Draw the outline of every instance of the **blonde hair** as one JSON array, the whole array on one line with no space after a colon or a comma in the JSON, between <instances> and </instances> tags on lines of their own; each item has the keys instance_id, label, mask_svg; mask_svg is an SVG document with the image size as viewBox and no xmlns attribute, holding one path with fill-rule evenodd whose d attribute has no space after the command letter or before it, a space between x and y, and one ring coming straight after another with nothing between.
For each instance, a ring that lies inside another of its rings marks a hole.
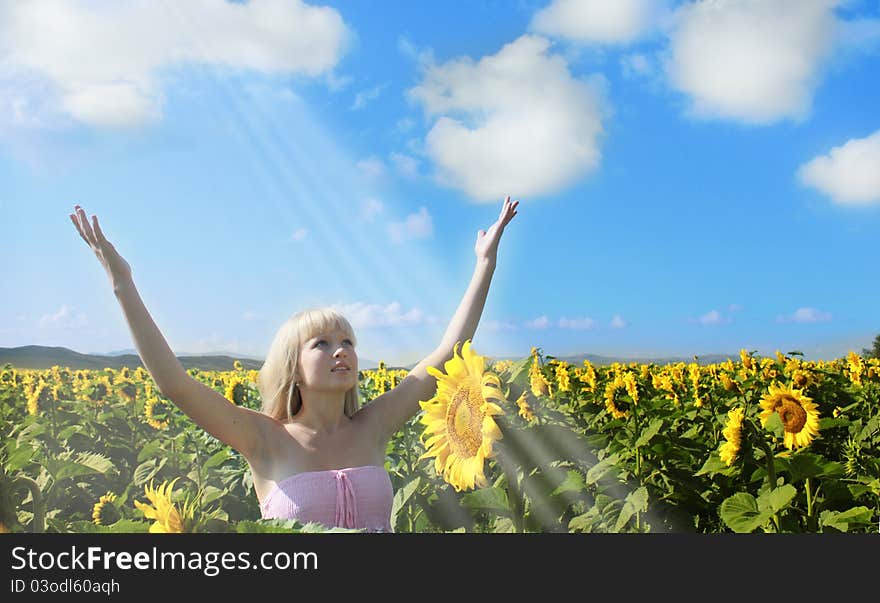
<instances>
[{"instance_id":1,"label":"blonde hair","mask_svg":"<svg viewBox=\"0 0 880 603\"><path fill-rule=\"evenodd\" d=\"M277 332L257 376L257 387L262 399L262 412L279 421L288 421L300 411L303 403L300 390L294 380L299 360L299 350L303 343L318 334L337 329L341 330L351 339L353 346L358 344L350 323L344 316L331 308L309 308L301 311L288 318ZM356 385L345 393L344 414L351 418L359 409L359 386Z\"/></svg>"}]
</instances>

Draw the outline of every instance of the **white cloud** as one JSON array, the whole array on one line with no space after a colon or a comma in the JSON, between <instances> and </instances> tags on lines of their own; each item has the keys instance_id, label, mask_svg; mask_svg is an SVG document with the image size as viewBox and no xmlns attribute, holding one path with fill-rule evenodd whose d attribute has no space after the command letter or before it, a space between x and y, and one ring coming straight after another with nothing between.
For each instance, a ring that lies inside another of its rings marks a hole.
<instances>
[{"instance_id":1,"label":"white cloud","mask_svg":"<svg viewBox=\"0 0 880 603\"><path fill-rule=\"evenodd\" d=\"M880 203L880 129L866 138L849 140L841 146L833 147L827 155L818 156L798 168L797 176L802 183L815 188L829 196L836 202L846 204L861 204Z\"/></svg>"},{"instance_id":2,"label":"white cloud","mask_svg":"<svg viewBox=\"0 0 880 603\"><path fill-rule=\"evenodd\" d=\"M382 212L384 209L384 205L377 199L371 197L365 199L362 205L362 215L365 220L372 221L375 215Z\"/></svg>"},{"instance_id":3,"label":"white cloud","mask_svg":"<svg viewBox=\"0 0 880 603\"><path fill-rule=\"evenodd\" d=\"M838 0L711 0L684 4L678 11L670 37L670 48L666 63L666 72L672 85L690 97L692 114L704 118L727 118L752 123L769 123L784 119L803 120L809 112L813 93L823 61L831 46L835 25L833 9Z\"/></svg>"},{"instance_id":4,"label":"white cloud","mask_svg":"<svg viewBox=\"0 0 880 603\"><path fill-rule=\"evenodd\" d=\"M326 85L331 92L337 92L345 88L355 80L352 76L338 76L332 71L330 71L325 74L324 79Z\"/></svg>"},{"instance_id":5,"label":"white cloud","mask_svg":"<svg viewBox=\"0 0 880 603\"><path fill-rule=\"evenodd\" d=\"M403 54L418 64L423 66L433 64L435 61L432 48L418 49L414 43L404 36L398 37L398 50Z\"/></svg>"},{"instance_id":6,"label":"white cloud","mask_svg":"<svg viewBox=\"0 0 880 603\"><path fill-rule=\"evenodd\" d=\"M370 101L378 98L382 91L388 84L382 84L384 85L379 85L367 90L359 92L355 95L355 99L352 106L352 110L357 110L362 108Z\"/></svg>"},{"instance_id":7,"label":"white cloud","mask_svg":"<svg viewBox=\"0 0 880 603\"><path fill-rule=\"evenodd\" d=\"M695 322L705 325L723 324L731 322L731 319L722 315L718 310L712 310L693 320Z\"/></svg>"},{"instance_id":8,"label":"white cloud","mask_svg":"<svg viewBox=\"0 0 880 603\"><path fill-rule=\"evenodd\" d=\"M408 240L428 238L433 232L432 219L425 207L420 207L419 212L414 214L410 214L401 222L393 222L388 225L388 229L389 237L393 243L397 244L402 243Z\"/></svg>"},{"instance_id":9,"label":"white cloud","mask_svg":"<svg viewBox=\"0 0 880 603\"><path fill-rule=\"evenodd\" d=\"M551 324L550 318L543 314L542 316L526 322L524 324L526 328L535 329L543 329L548 328Z\"/></svg>"},{"instance_id":10,"label":"white cloud","mask_svg":"<svg viewBox=\"0 0 880 603\"><path fill-rule=\"evenodd\" d=\"M236 339L231 340L219 333L212 333L207 337L199 339L189 345L185 346L186 352L179 352L179 354L186 355L190 354L225 353L234 355L237 354L262 357L265 351L258 351L252 344L244 343Z\"/></svg>"},{"instance_id":11,"label":"white cloud","mask_svg":"<svg viewBox=\"0 0 880 603\"><path fill-rule=\"evenodd\" d=\"M397 168L398 172L408 177L412 177L417 176L419 161L410 156L395 152L391 152L390 158Z\"/></svg>"},{"instance_id":12,"label":"white cloud","mask_svg":"<svg viewBox=\"0 0 880 603\"><path fill-rule=\"evenodd\" d=\"M342 313L351 323L354 328L368 328L394 326L412 326L426 324L433 324L438 322L438 318L427 314L418 308L414 308L402 313L401 304L395 301L386 305L367 304L362 302L357 302L349 304L334 304L330 306Z\"/></svg>"},{"instance_id":13,"label":"white cloud","mask_svg":"<svg viewBox=\"0 0 880 603\"><path fill-rule=\"evenodd\" d=\"M624 328L628 323L619 315L615 315L612 319L610 325L613 328Z\"/></svg>"},{"instance_id":14,"label":"white cloud","mask_svg":"<svg viewBox=\"0 0 880 603\"><path fill-rule=\"evenodd\" d=\"M631 42L640 36L650 23L653 11L658 3L654 0L554 0L550 4L536 13L529 25L529 31L553 37L558 37L581 43L626 43Z\"/></svg>"},{"instance_id":15,"label":"white cloud","mask_svg":"<svg viewBox=\"0 0 880 603\"><path fill-rule=\"evenodd\" d=\"M64 329L73 328L79 328L88 325L87 317L81 313L75 314L68 306L63 305L59 310L53 313L44 315L39 319L38 324L40 328L60 328Z\"/></svg>"},{"instance_id":16,"label":"white cloud","mask_svg":"<svg viewBox=\"0 0 880 603\"><path fill-rule=\"evenodd\" d=\"M137 126L160 119L164 97L159 72L174 67L191 64L254 70L266 73L296 73L315 77L333 68L350 42L350 33L338 12L334 8L307 5L299 0L252 0L245 4L216 0L160 3L137 0L110 2L90 2L82 0L45 0L38 2L3 2L0 6L0 85L8 102L21 111L47 111L50 115L23 118L40 122L53 118L52 113L65 114L76 120L99 127ZM51 90L54 98L47 102L31 95L36 90Z\"/></svg>"},{"instance_id":17,"label":"white cloud","mask_svg":"<svg viewBox=\"0 0 880 603\"><path fill-rule=\"evenodd\" d=\"M403 134L411 130L416 124L415 120L408 118L400 118L396 123L395 128L396 132Z\"/></svg>"},{"instance_id":18,"label":"white cloud","mask_svg":"<svg viewBox=\"0 0 880 603\"><path fill-rule=\"evenodd\" d=\"M385 172L385 165L383 161L376 157L372 157L358 161L356 165L368 178L375 179L381 177Z\"/></svg>"},{"instance_id":19,"label":"white cloud","mask_svg":"<svg viewBox=\"0 0 880 603\"><path fill-rule=\"evenodd\" d=\"M491 332L504 331L513 331L518 330L519 327L514 323L506 321L490 320L485 321L481 321L479 325L479 329Z\"/></svg>"},{"instance_id":20,"label":"white cloud","mask_svg":"<svg viewBox=\"0 0 880 603\"><path fill-rule=\"evenodd\" d=\"M294 231L291 235L291 240L298 241L304 239L308 233L308 228L300 227Z\"/></svg>"},{"instance_id":21,"label":"white cloud","mask_svg":"<svg viewBox=\"0 0 880 603\"><path fill-rule=\"evenodd\" d=\"M790 315L776 317L778 322L812 323L821 322L830 322L832 317L830 313L823 312L814 308L800 308Z\"/></svg>"},{"instance_id":22,"label":"white cloud","mask_svg":"<svg viewBox=\"0 0 880 603\"><path fill-rule=\"evenodd\" d=\"M564 317L559 320L559 327L580 330L588 330L594 328L596 325L596 320L587 317L575 319L569 319Z\"/></svg>"},{"instance_id":23,"label":"white cloud","mask_svg":"<svg viewBox=\"0 0 880 603\"><path fill-rule=\"evenodd\" d=\"M423 80L407 92L408 99L422 103L427 117L439 117L426 136L425 152L437 165L437 181L443 185L459 188L479 202L495 202L511 191L517 191L518 196L533 196L554 192L574 182L596 167L600 161L599 138L603 132L602 119L607 112L604 99L605 80L599 75L588 81L573 79L563 58L549 53L550 41L537 36L525 35L503 47L497 54L484 57L475 62L467 56L426 68Z\"/></svg>"},{"instance_id":24,"label":"white cloud","mask_svg":"<svg viewBox=\"0 0 880 603\"><path fill-rule=\"evenodd\" d=\"M620 60L622 72L625 77L632 78L649 76L653 73L654 69L651 59L644 54L638 53L622 56Z\"/></svg>"}]
</instances>

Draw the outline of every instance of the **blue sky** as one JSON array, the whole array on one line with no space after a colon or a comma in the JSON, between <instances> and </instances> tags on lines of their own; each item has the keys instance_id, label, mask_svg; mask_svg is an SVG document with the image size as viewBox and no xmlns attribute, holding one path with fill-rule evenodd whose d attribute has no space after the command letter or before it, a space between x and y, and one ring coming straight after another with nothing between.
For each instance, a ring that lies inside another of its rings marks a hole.
<instances>
[{"instance_id":1,"label":"blue sky","mask_svg":"<svg viewBox=\"0 0 880 603\"><path fill-rule=\"evenodd\" d=\"M105 233L131 265L141 297L177 354L219 351L261 358L285 318L306 307L332 305L348 316L357 331L360 357L399 365L418 361L438 344L473 274L475 233L495 222L506 194L521 202L502 239L492 286L473 344L478 354L518 358L535 346L554 356L584 353L632 357L801 350L807 359L833 359L868 346L880 329L877 247L880 208L880 2L827 0L682 2L641 0L392 2L201 1L164 3L117 1L0 2L0 251L7 260L0 302L0 347L47 344L95 354L134 347L106 275L67 217L76 202L98 217Z\"/></svg>"}]
</instances>

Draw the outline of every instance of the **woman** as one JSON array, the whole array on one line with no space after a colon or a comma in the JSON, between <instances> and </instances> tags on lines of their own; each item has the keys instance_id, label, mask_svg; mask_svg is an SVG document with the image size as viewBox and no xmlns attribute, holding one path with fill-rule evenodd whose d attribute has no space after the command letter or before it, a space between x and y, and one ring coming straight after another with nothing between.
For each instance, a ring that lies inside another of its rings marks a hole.
<instances>
[{"instance_id":1,"label":"woman","mask_svg":"<svg viewBox=\"0 0 880 603\"><path fill-rule=\"evenodd\" d=\"M420 410L419 402L431 399L436 393L436 379L426 371L430 365L441 371L446 361L452 358L455 344L473 338L481 315L496 264L498 244L504 229L516 213L518 202L507 197L496 222L487 231L479 230L475 246L476 266L470 283L438 347L412 369L399 384L360 409L358 402L358 364L355 335L347 319L330 309L308 309L294 315L278 330L257 379L263 405L260 412L230 404L224 396L190 376L180 364L146 309L133 282L130 266L105 237L94 214L91 225L79 204L70 216L81 237L88 243L106 271L125 316L141 360L162 393L207 432L243 454L249 465L263 517L291 519L370 531L391 531L392 484L383 464L386 447L392 436Z\"/></svg>"}]
</instances>

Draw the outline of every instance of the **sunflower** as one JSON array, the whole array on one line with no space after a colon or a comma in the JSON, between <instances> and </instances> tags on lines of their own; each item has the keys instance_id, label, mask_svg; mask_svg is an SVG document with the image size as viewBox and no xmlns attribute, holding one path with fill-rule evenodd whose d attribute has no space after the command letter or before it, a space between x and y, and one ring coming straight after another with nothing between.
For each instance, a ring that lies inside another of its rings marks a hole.
<instances>
[{"instance_id":1,"label":"sunflower","mask_svg":"<svg viewBox=\"0 0 880 603\"><path fill-rule=\"evenodd\" d=\"M247 387L246 382L244 378L236 375L229 378L226 382L224 396L227 400L236 405L241 405L246 401Z\"/></svg>"},{"instance_id":2,"label":"sunflower","mask_svg":"<svg viewBox=\"0 0 880 603\"><path fill-rule=\"evenodd\" d=\"M194 513L194 505L184 504L183 511L179 512L177 508L171 500L174 483L180 478L176 478L169 483L165 482L157 488L153 488L152 480L149 486L145 486L145 494L153 506L135 500L134 505L143 512L146 518L156 520L148 530L152 533L183 533L189 531Z\"/></svg>"},{"instance_id":3,"label":"sunflower","mask_svg":"<svg viewBox=\"0 0 880 603\"><path fill-rule=\"evenodd\" d=\"M769 386L769 393L765 394L759 403L763 409L760 417L764 427L774 412L778 412L784 427L784 445L790 450L794 448L808 446L819 431L819 415L816 404L799 389L774 383Z\"/></svg>"},{"instance_id":4,"label":"sunflower","mask_svg":"<svg viewBox=\"0 0 880 603\"><path fill-rule=\"evenodd\" d=\"M587 391L591 392L595 392L597 385L597 377L595 369L588 359L583 362L584 366L584 369L580 377L581 382L587 385Z\"/></svg>"},{"instance_id":5,"label":"sunflower","mask_svg":"<svg viewBox=\"0 0 880 603\"><path fill-rule=\"evenodd\" d=\"M791 380L794 386L800 389L804 389L810 385L813 381L811 374L807 371L798 369L793 372L791 376Z\"/></svg>"},{"instance_id":6,"label":"sunflower","mask_svg":"<svg viewBox=\"0 0 880 603\"><path fill-rule=\"evenodd\" d=\"M529 422L533 422L537 419L527 400L526 390L524 390L516 402L519 410L518 414Z\"/></svg>"},{"instance_id":7,"label":"sunflower","mask_svg":"<svg viewBox=\"0 0 880 603\"><path fill-rule=\"evenodd\" d=\"M93 511L92 515L95 525L109 525L119 519L119 514L111 503L117 498L115 494L109 492L101 496L99 500L93 507Z\"/></svg>"},{"instance_id":8,"label":"sunflower","mask_svg":"<svg viewBox=\"0 0 880 603\"><path fill-rule=\"evenodd\" d=\"M851 350L847 356L847 365L849 376L853 384L861 386L862 382L861 378L864 370L864 364L860 356Z\"/></svg>"},{"instance_id":9,"label":"sunflower","mask_svg":"<svg viewBox=\"0 0 880 603\"><path fill-rule=\"evenodd\" d=\"M530 387L532 392L536 397L542 395L546 396L550 395L549 383L543 375L538 358L534 355L529 371Z\"/></svg>"},{"instance_id":10,"label":"sunflower","mask_svg":"<svg viewBox=\"0 0 880 603\"><path fill-rule=\"evenodd\" d=\"M726 441L719 449L719 455L722 461L728 466L732 465L740 450L742 425L744 416L744 412L742 408L736 407L727 412L728 422L722 433Z\"/></svg>"},{"instance_id":11,"label":"sunflower","mask_svg":"<svg viewBox=\"0 0 880 603\"><path fill-rule=\"evenodd\" d=\"M513 364L513 360L500 360L495 362L492 368L498 374L502 373L510 368Z\"/></svg>"},{"instance_id":12,"label":"sunflower","mask_svg":"<svg viewBox=\"0 0 880 603\"><path fill-rule=\"evenodd\" d=\"M556 378L560 391L570 391L570 376L568 372L568 365L565 363L561 363L557 365L555 373Z\"/></svg>"},{"instance_id":13,"label":"sunflower","mask_svg":"<svg viewBox=\"0 0 880 603\"><path fill-rule=\"evenodd\" d=\"M435 470L458 491L487 486L483 470L485 459L494 456L493 443L503 437L492 416L504 414L502 408L490 399L505 405L505 400L500 391L500 381L496 375L484 372L485 359L471 350L470 340L466 340L459 356L459 342L455 345L452 358L445 363L446 374L429 365L426 370L437 379L437 391L432 399L420 403L421 408L426 411L420 422L426 426L421 437L427 451L419 459L435 456Z\"/></svg>"},{"instance_id":14,"label":"sunflower","mask_svg":"<svg viewBox=\"0 0 880 603\"><path fill-rule=\"evenodd\" d=\"M633 403L637 405L639 400L638 391L635 375L630 372L628 372L623 375L623 381L627 392L633 400Z\"/></svg>"},{"instance_id":15,"label":"sunflower","mask_svg":"<svg viewBox=\"0 0 880 603\"><path fill-rule=\"evenodd\" d=\"M667 393L666 397L676 405L680 403L671 375L665 372L660 372L662 373L652 375L652 385L656 388Z\"/></svg>"},{"instance_id":16,"label":"sunflower","mask_svg":"<svg viewBox=\"0 0 880 603\"><path fill-rule=\"evenodd\" d=\"M622 377L619 375L613 380L609 381L606 386L604 395L605 399L605 405L606 409L614 418L619 419L627 418L629 414L627 410L620 410L615 403L615 394L620 389L625 388L625 383Z\"/></svg>"},{"instance_id":17,"label":"sunflower","mask_svg":"<svg viewBox=\"0 0 880 603\"><path fill-rule=\"evenodd\" d=\"M157 404L162 408L162 403L157 396L149 396L145 403L144 413L147 421L154 429L163 430L168 428L169 422L167 419L161 419L157 418L155 408Z\"/></svg>"},{"instance_id":18,"label":"sunflower","mask_svg":"<svg viewBox=\"0 0 880 603\"><path fill-rule=\"evenodd\" d=\"M742 392L737 383L733 381L727 373L720 373L719 378L722 384L724 389L729 392L742 393Z\"/></svg>"}]
</instances>

